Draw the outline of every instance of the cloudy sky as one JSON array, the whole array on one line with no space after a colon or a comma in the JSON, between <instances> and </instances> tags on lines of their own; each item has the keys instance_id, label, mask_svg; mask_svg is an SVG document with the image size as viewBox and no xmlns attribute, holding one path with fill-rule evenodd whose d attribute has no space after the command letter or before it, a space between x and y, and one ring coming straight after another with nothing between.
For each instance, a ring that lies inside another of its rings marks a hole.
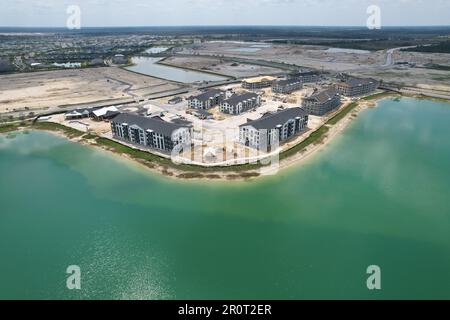
<instances>
[{"instance_id":1,"label":"cloudy sky","mask_svg":"<svg viewBox=\"0 0 450 320\"><path fill-rule=\"evenodd\" d=\"M79 5L81 9L82 26L87 27L110 26L156 26L179 25L334 25L343 25L348 26L365 25L368 17L366 11L369 6L375 4L381 8L382 25L388 26L409 25L450 25L450 0L0 0L0 26L9 26L64 27L68 16L66 10L69 5Z\"/></svg>"}]
</instances>

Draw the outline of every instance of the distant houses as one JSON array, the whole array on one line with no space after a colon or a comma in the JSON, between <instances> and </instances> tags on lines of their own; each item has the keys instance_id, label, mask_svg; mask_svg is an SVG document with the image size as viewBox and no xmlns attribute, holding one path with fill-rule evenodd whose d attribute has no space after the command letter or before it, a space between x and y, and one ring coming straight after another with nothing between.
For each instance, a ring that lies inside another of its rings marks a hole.
<instances>
[{"instance_id":1,"label":"distant houses","mask_svg":"<svg viewBox=\"0 0 450 320\"><path fill-rule=\"evenodd\" d=\"M297 80L302 82L303 83L311 83L318 82L320 79L320 73L316 71L304 70L299 70L291 73L287 75L287 78L291 80Z\"/></svg>"},{"instance_id":2,"label":"distant houses","mask_svg":"<svg viewBox=\"0 0 450 320\"><path fill-rule=\"evenodd\" d=\"M361 78L346 76L344 76L341 81L336 84L339 93L344 96L351 97L365 95L374 91L378 88L380 84L377 80L370 78Z\"/></svg>"},{"instance_id":3,"label":"distant houses","mask_svg":"<svg viewBox=\"0 0 450 320\"><path fill-rule=\"evenodd\" d=\"M302 88L302 83L300 80L296 79L290 79L286 80L281 80L273 82L272 86L272 90L274 93L285 94L289 94Z\"/></svg>"},{"instance_id":4,"label":"distant houses","mask_svg":"<svg viewBox=\"0 0 450 320\"><path fill-rule=\"evenodd\" d=\"M188 98L188 107L191 108L195 109L206 110L214 107L218 105L224 100L225 96L225 92L217 89L213 89L196 96L192 96Z\"/></svg>"},{"instance_id":5,"label":"distant houses","mask_svg":"<svg viewBox=\"0 0 450 320\"><path fill-rule=\"evenodd\" d=\"M247 122L239 127L239 137L240 143L253 148L266 151L270 149L272 145L281 143L286 140L293 137L303 131L307 128L309 118L307 113L300 107L282 110L275 113L267 113L259 119Z\"/></svg>"},{"instance_id":6,"label":"distant houses","mask_svg":"<svg viewBox=\"0 0 450 320\"><path fill-rule=\"evenodd\" d=\"M276 81L276 77L267 76L264 76L260 77L252 78L244 80L243 79L242 86L244 89L253 90L257 90L266 88L270 88L275 81Z\"/></svg>"},{"instance_id":7,"label":"distant houses","mask_svg":"<svg viewBox=\"0 0 450 320\"><path fill-rule=\"evenodd\" d=\"M234 94L229 98L223 101L220 106L220 111L227 114L234 115L238 115L252 109L257 108L261 106L261 95L254 93L249 92L241 94Z\"/></svg>"},{"instance_id":8,"label":"distant houses","mask_svg":"<svg viewBox=\"0 0 450 320\"><path fill-rule=\"evenodd\" d=\"M318 116L322 116L333 110L337 108L341 105L341 97L338 91L335 87L330 87L330 88L317 92L308 97L305 97L302 103L302 107L308 114Z\"/></svg>"},{"instance_id":9,"label":"distant houses","mask_svg":"<svg viewBox=\"0 0 450 320\"><path fill-rule=\"evenodd\" d=\"M188 124L177 124L165 121L158 117L150 118L127 113L123 113L112 119L111 123L112 133L114 138L133 144L141 146L146 148L153 149L165 152L171 152L176 145L187 145L191 143L191 126Z\"/></svg>"}]
</instances>

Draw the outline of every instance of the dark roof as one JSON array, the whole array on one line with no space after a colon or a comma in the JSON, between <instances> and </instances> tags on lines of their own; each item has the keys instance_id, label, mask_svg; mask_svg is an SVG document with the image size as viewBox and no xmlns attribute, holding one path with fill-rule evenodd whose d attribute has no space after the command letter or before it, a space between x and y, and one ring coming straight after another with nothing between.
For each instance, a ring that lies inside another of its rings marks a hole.
<instances>
[{"instance_id":1,"label":"dark roof","mask_svg":"<svg viewBox=\"0 0 450 320\"><path fill-rule=\"evenodd\" d=\"M378 82L374 79L370 78L362 78L352 77L348 77L343 83L350 87L354 87L363 85L367 84L376 83Z\"/></svg>"},{"instance_id":2,"label":"dark roof","mask_svg":"<svg viewBox=\"0 0 450 320\"><path fill-rule=\"evenodd\" d=\"M339 93L335 87L331 87L329 88L321 91L310 96L305 98L305 100L314 100L320 103L324 103L331 99Z\"/></svg>"},{"instance_id":3,"label":"dark roof","mask_svg":"<svg viewBox=\"0 0 450 320\"><path fill-rule=\"evenodd\" d=\"M127 113L122 113L114 118L112 121L118 123L127 123L129 126L136 125L145 130L152 130L158 133L160 133L166 136L171 136L174 131L181 128L188 128L191 126L183 124L183 125L167 122L158 117L150 118L136 115Z\"/></svg>"},{"instance_id":4,"label":"dark roof","mask_svg":"<svg viewBox=\"0 0 450 320\"><path fill-rule=\"evenodd\" d=\"M235 94L228 99L227 98L224 102L234 106L235 105L246 100L253 99L255 99L259 96L257 95L259 94L247 92L249 93L239 94Z\"/></svg>"},{"instance_id":5,"label":"dark roof","mask_svg":"<svg viewBox=\"0 0 450 320\"><path fill-rule=\"evenodd\" d=\"M301 77L302 76L317 75L321 74L317 71L309 70L300 70L292 72L291 71L290 75L295 76Z\"/></svg>"},{"instance_id":6,"label":"dark roof","mask_svg":"<svg viewBox=\"0 0 450 320\"><path fill-rule=\"evenodd\" d=\"M180 125L187 127L192 127L192 122L191 122L187 120L179 119L176 119L172 120L172 123Z\"/></svg>"},{"instance_id":7,"label":"dark roof","mask_svg":"<svg viewBox=\"0 0 450 320\"><path fill-rule=\"evenodd\" d=\"M197 109L199 110L194 111L198 114L209 117L209 116L213 116L212 115L211 113L207 111L202 109Z\"/></svg>"},{"instance_id":8,"label":"dark roof","mask_svg":"<svg viewBox=\"0 0 450 320\"><path fill-rule=\"evenodd\" d=\"M247 123L240 126L241 127L251 126L258 130L262 129L266 129L268 130L276 128L279 125L285 124L288 120L293 119L297 117L303 117L307 115L307 112L301 108L297 107L283 110L275 113L267 113L259 119L247 122Z\"/></svg>"},{"instance_id":9,"label":"dark roof","mask_svg":"<svg viewBox=\"0 0 450 320\"><path fill-rule=\"evenodd\" d=\"M281 80L274 82L273 86L274 85L285 86L298 83L301 83L301 81L297 79L290 79L286 80Z\"/></svg>"},{"instance_id":10,"label":"dark roof","mask_svg":"<svg viewBox=\"0 0 450 320\"><path fill-rule=\"evenodd\" d=\"M224 92L218 89L213 89L196 96L192 96L188 98L191 99L196 99L202 101L206 101L219 95L224 94Z\"/></svg>"},{"instance_id":11,"label":"dark roof","mask_svg":"<svg viewBox=\"0 0 450 320\"><path fill-rule=\"evenodd\" d=\"M113 118L121 113L117 111L107 111L104 117L109 119Z\"/></svg>"},{"instance_id":12,"label":"dark roof","mask_svg":"<svg viewBox=\"0 0 450 320\"><path fill-rule=\"evenodd\" d=\"M66 112L66 114L69 114L75 112L81 113L88 112L90 113L100 108L98 107L96 108L81 108Z\"/></svg>"}]
</instances>

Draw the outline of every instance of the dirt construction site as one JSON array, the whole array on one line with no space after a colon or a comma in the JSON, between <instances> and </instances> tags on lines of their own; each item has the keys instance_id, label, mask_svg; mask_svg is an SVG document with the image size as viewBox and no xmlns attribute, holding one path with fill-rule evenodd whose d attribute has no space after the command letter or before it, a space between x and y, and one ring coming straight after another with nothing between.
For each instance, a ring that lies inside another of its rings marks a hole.
<instances>
[{"instance_id":1,"label":"dirt construction site","mask_svg":"<svg viewBox=\"0 0 450 320\"><path fill-rule=\"evenodd\" d=\"M161 117L165 121L181 120L188 121L193 125L193 138L195 146L193 150L182 154L182 160L191 163L213 165L221 164L226 165L241 159L248 161L249 157L263 157L267 155L263 152L255 154L255 150L249 148L239 143L239 126L250 120L258 119L267 112L274 112L284 109L298 107L301 103L304 97L312 93L316 85L310 84L301 89L290 94L274 94L270 88L258 90L258 93L262 95L262 106L253 110L234 116L221 113L218 106L207 111L213 116L205 120L195 115L195 110L189 109L186 99L191 95L199 92L191 92L190 94L178 95L183 101L174 105L169 103L171 97L158 99L142 103L134 107L126 106L117 106L121 112L129 112ZM97 121L90 119L66 120L63 114L50 117L49 121L62 124L85 132L89 132L112 139L111 130L109 122ZM310 116L308 131L281 145L281 150L289 148L309 137L309 133L314 131L324 124L332 114L322 117ZM231 90L236 93L247 92L238 84L219 87L223 90ZM346 99L343 104L342 108L351 100Z\"/></svg>"},{"instance_id":2,"label":"dirt construction site","mask_svg":"<svg viewBox=\"0 0 450 320\"><path fill-rule=\"evenodd\" d=\"M333 48L323 46L299 45L284 45L268 44L257 47L252 46L247 43L225 42L207 42L195 47L185 47L180 53L204 56L212 56L227 55L225 56L253 60L262 60L280 63L295 64L303 67L332 72L344 72L362 76L379 78L388 83L394 83L405 86L409 86L426 89L435 88L439 91L443 91L450 95L450 77L448 71L438 70L427 68L429 64L450 66L450 54L436 53L425 53L401 51L401 48L388 50L373 51ZM393 52L390 58L390 51Z\"/></svg>"},{"instance_id":3,"label":"dirt construction site","mask_svg":"<svg viewBox=\"0 0 450 320\"><path fill-rule=\"evenodd\" d=\"M49 110L91 103L113 104L131 100L135 97L181 89L181 85L168 81L141 75L118 68L111 67L109 68L81 69L26 73L7 75L0 77L0 114L17 111L30 112L34 110Z\"/></svg>"},{"instance_id":4,"label":"dirt construction site","mask_svg":"<svg viewBox=\"0 0 450 320\"><path fill-rule=\"evenodd\" d=\"M164 60L163 64L179 67L199 70L202 71L212 72L237 78L242 78L260 75L266 75L282 73L283 69L242 63L237 63L232 61L228 61L220 58L196 57L183 57L175 56Z\"/></svg>"}]
</instances>

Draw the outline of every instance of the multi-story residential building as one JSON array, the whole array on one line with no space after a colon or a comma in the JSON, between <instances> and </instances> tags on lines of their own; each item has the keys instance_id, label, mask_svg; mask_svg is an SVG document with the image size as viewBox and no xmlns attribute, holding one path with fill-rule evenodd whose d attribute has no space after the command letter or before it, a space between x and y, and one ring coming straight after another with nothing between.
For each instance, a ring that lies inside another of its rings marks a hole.
<instances>
[{"instance_id":1,"label":"multi-story residential building","mask_svg":"<svg viewBox=\"0 0 450 320\"><path fill-rule=\"evenodd\" d=\"M225 92L222 91L217 89L213 89L196 96L192 96L188 98L188 106L189 108L205 110L212 108L218 105L224 100L225 96Z\"/></svg>"},{"instance_id":2,"label":"multi-story residential building","mask_svg":"<svg viewBox=\"0 0 450 320\"><path fill-rule=\"evenodd\" d=\"M111 122L112 133L114 138L133 144L141 146L145 148L154 149L165 152L171 152L176 145L185 146L191 144L191 126L184 124L178 124L167 122L158 117L150 118L127 113L123 113L115 117Z\"/></svg>"},{"instance_id":3,"label":"multi-story residential building","mask_svg":"<svg viewBox=\"0 0 450 320\"><path fill-rule=\"evenodd\" d=\"M302 82L303 83L311 83L318 82L320 79L320 73L316 71L304 70L298 70L287 75L287 78L291 80L298 80Z\"/></svg>"},{"instance_id":4,"label":"multi-story residential building","mask_svg":"<svg viewBox=\"0 0 450 320\"><path fill-rule=\"evenodd\" d=\"M335 87L330 87L330 88L314 93L310 97L305 97L302 103L302 107L308 114L318 116L322 116L331 111L337 108L341 105L341 97L338 91Z\"/></svg>"},{"instance_id":5,"label":"multi-story residential building","mask_svg":"<svg viewBox=\"0 0 450 320\"><path fill-rule=\"evenodd\" d=\"M222 102L220 106L220 112L233 115L237 115L252 109L257 108L261 106L261 95L254 93L246 93L242 94L235 94L230 97Z\"/></svg>"},{"instance_id":6,"label":"multi-story residential building","mask_svg":"<svg viewBox=\"0 0 450 320\"><path fill-rule=\"evenodd\" d=\"M275 93L288 94L301 89L302 87L302 83L300 80L296 79L290 79L286 80L282 80L276 81L272 84L272 91Z\"/></svg>"},{"instance_id":7,"label":"multi-story residential building","mask_svg":"<svg viewBox=\"0 0 450 320\"><path fill-rule=\"evenodd\" d=\"M301 108L297 107L295 108L286 109L275 113L268 113L259 119L250 121L240 126L239 135L240 143L259 150L270 151L272 146L277 146L292 137L298 134L307 128L309 118L307 113Z\"/></svg>"},{"instance_id":8,"label":"multi-story residential building","mask_svg":"<svg viewBox=\"0 0 450 320\"><path fill-rule=\"evenodd\" d=\"M274 81L276 81L276 78L269 76L264 76L260 77L243 80L242 85L243 88L250 90L257 90L271 87Z\"/></svg>"},{"instance_id":9,"label":"multi-story residential building","mask_svg":"<svg viewBox=\"0 0 450 320\"><path fill-rule=\"evenodd\" d=\"M337 88L340 94L346 96L351 97L365 95L376 90L380 84L377 80L369 78L346 77L336 84Z\"/></svg>"}]
</instances>

